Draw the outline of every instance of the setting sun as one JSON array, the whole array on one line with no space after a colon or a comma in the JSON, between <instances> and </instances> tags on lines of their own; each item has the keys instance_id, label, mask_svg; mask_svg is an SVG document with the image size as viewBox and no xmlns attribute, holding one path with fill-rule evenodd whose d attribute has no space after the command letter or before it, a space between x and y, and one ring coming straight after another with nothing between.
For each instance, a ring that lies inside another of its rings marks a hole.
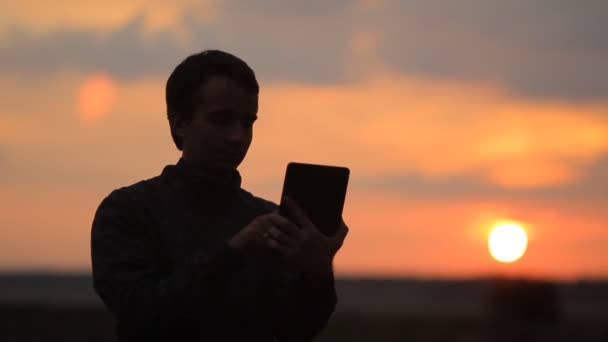
<instances>
[{"instance_id":1,"label":"setting sun","mask_svg":"<svg viewBox=\"0 0 608 342\"><path fill-rule=\"evenodd\" d=\"M79 91L79 109L81 118L86 122L94 122L105 116L110 110L116 98L116 87L112 78L106 74L101 73L99 74L94 74L86 78L81 85Z\"/></svg>"},{"instance_id":2,"label":"setting sun","mask_svg":"<svg viewBox=\"0 0 608 342\"><path fill-rule=\"evenodd\" d=\"M521 226L515 223L498 223L492 230L488 239L488 247L491 255L498 261L506 263L514 262L523 256L527 249L528 239L526 232Z\"/></svg>"}]
</instances>

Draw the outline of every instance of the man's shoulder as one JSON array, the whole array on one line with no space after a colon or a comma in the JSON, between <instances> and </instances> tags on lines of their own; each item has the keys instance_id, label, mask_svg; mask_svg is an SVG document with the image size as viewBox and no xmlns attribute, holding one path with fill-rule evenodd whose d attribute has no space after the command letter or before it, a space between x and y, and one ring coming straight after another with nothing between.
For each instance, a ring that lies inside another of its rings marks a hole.
<instances>
[{"instance_id":1,"label":"man's shoulder","mask_svg":"<svg viewBox=\"0 0 608 342\"><path fill-rule=\"evenodd\" d=\"M107 201L109 200L123 202L134 202L139 201L163 189L164 179L159 175L153 177L137 181L133 183L121 186L109 192L103 200Z\"/></svg>"},{"instance_id":2,"label":"man's shoulder","mask_svg":"<svg viewBox=\"0 0 608 342\"><path fill-rule=\"evenodd\" d=\"M276 203L270 200L254 195L250 192L241 188L241 196L249 203L254 206L258 207L261 211L266 212L271 212L276 210L280 207Z\"/></svg>"}]
</instances>

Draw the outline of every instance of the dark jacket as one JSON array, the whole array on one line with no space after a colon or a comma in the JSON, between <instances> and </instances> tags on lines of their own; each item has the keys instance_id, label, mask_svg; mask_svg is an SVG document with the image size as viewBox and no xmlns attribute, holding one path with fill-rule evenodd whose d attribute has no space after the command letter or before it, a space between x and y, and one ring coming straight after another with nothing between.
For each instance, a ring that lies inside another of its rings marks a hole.
<instances>
[{"instance_id":1,"label":"dark jacket","mask_svg":"<svg viewBox=\"0 0 608 342\"><path fill-rule=\"evenodd\" d=\"M211 184L198 177L181 160L175 165L167 165L159 176L111 192L102 202L96 212L92 227L92 264L95 290L117 320L118 341L310 341L325 326L336 305L336 297L333 275L323 279L310 279L276 256L249 256L239 255L227 245L227 240L257 216L275 210L276 204L254 196L241 188L241 177L236 171L230 183L223 185Z\"/></svg>"}]
</instances>

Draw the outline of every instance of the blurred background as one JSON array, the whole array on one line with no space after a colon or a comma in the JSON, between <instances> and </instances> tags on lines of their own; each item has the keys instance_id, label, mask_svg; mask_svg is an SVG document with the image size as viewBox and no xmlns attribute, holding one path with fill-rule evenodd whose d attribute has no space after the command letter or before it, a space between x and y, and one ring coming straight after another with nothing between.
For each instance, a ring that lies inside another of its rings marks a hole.
<instances>
[{"instance_id":1,"label":"blurred background","mask_svg":"<svg viewBox=\"0 0 608 342\"><path fill-rule=\"evenodd\" d=\"M113 341L113 321L91 291L89 234L93 215L101 200L113 189L158 175L165 165L175 163L180 156L170 137L164 102L164 85L172 69L188 55L206 49L223 49L244 59L256 72L261 86L259 119L255 126L253 144L240 170L245 190L278 202L287 162L296 161L349 166L351 175L344 216L352 231L335 261L340 301L336 314L318 341L492 341L553 340L608 341L608 38L608 2L601 0L459 0L211 1L71 1L0 0L0 341Z\"/></svg>"}]
</instances>

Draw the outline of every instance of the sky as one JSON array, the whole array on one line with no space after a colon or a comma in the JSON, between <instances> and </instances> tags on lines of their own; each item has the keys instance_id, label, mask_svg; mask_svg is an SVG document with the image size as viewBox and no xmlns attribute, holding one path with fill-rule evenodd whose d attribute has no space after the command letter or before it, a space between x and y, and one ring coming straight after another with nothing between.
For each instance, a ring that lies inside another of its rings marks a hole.
<instances>
[{"instance_id":1,"label":"sky","mask_svg":"<svg viewBox=\"0 0 608 342\"><path fill-rule=\"evenodd\" d=\"M164 102L164 84L173 67L190 54L207 49L223 49L244 59L255 71L261 85L259 121L255 123L253 145L240 169L245 189L275 202L279 199L286 163L296 161L348 166L352 173L343 215L351 230L334 263L338 276L403 276L455 278L500 275L569 279L608 277L608 39L608 2L601 0L464 0L447 2L438 0L228 1L18 1L2 0L0 19L0 271L90 271L90 226L97 206L113 189L158 175L165 165L175 163L180 155L170 137ZM517 222L529 233L527 253L515 263L505 264L492 260L486 244L491 227L502 221Z\"/></svg>"}]
</instances>

